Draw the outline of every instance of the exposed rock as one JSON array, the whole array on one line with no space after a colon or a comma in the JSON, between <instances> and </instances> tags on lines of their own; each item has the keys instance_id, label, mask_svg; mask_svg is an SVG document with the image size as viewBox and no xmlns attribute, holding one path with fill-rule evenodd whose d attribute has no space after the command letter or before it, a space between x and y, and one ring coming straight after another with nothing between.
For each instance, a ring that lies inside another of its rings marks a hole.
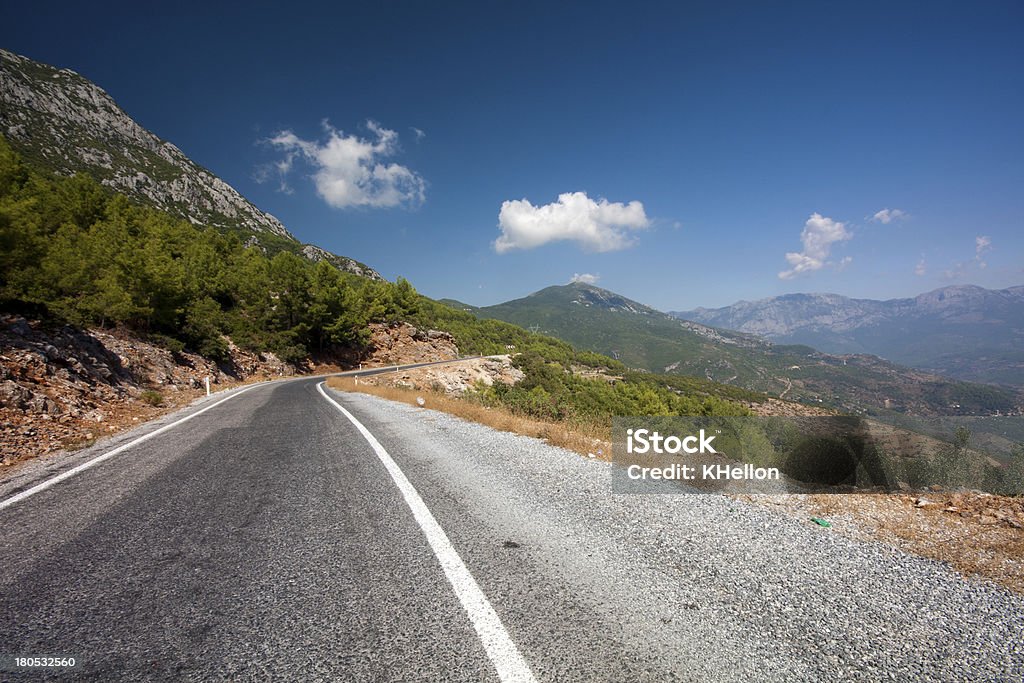
<instances>
[{"instance_id":1,"label":"exposed rock","mask_svg":"<svg viewBox=\"0 0 1024 683\"><path fill-rule=\"evenodd\" d=\"M330 252L315 245L304 245L302 249L302 254L309 260L315 263L322 260L326 260L333 265L341 270L353 273L371 279L384 280L375 270L366 265L347 257L337 255Z\"/></svg>"},{"instance_id":2,"label":"exposed rock","mask_svg":"<svg viewBox=\"0 0 1024 683\"><path fill-rule=\"evenodd\" d=\"M272 354L254 354L229 343L230 359L223 367L192 353L175 353L127 334L98 330L86 331L67 326L51 329L17 316L0 315L0 426L0 465L28 456L37 455L91 439L91 430L98 422L114 427L132 422L132 417L156 415L154 408L138 400L145 388L163 392L167 409L189 401L205 392L204 377L210 377L212 384L232 383L248 379L286 376L307 370L283 362Z\"/></svg>"},{"instance_id":3,"label":"exposed rock","mask_svg":"<svg viewBox=\"0 0 1024 683\"><path fill-rule=\"evenodd\" d=\"M108 434L188 403L205 393L205 378L220 387L246 381L284 377L309 372L333 373L356 361L343 355L295 366L268 352L256 353L241 349L228 338L229 360L219 365L190 352L174 352L146 341L126 331L84 330L68 326L49 326L14 315L0 314L0 467L21 459L79 446L92 441L97 433ZM457 359L459 353L453 337L444 331L422 330L405 323L371 326L372 353L363 359L364 365L407 364ZM430 374L427 387L439 383L452 392L466 391L476 382L518 381L523 375L506 360L480 359L451 377L442 373ZM160 392L159 407L144 400L146 390Z\"/></svg>"},{"instance_id":4,"label":"exposed rock","mask_svg":"<svg viewBox=\"0 0 1024 683\"><path fill-rule=\"evenodd\" d=\"M226 231L252 233L246 243L264 249L257 236L268 234L295 240L278 218L257 208L226 182L188 158L180 149L143 128L118 106L104 90L73 71L61 69L0 49L0 131L18 152L53 171L69 175L80 171L95 176L103 185L198 225L212 226ZM336 267L368 278L382 279L380 275L364 264L310 245L301 250L311 261L326 258Z\"/></svg>"},{"instance_id":5,"label":"exposed rock","mask_svg":"<svg viewBox=\"0 0 1024 683\"><path fill-rule=\"evenodd\" d=\"M480 386L492 386L497 382L508 384L515 384L524 378L523 372L513 366L509 356L501 356L461 361L457 363L437 365L413 369L397 374L373 376L360 380L380 385L400 386L407 388L441 391L451 395L460 395L474 390Z\"/></svg>"},{"instance_id":6,"label":"exposed rock","mask_svg":"<svg viewBox=\"0 0 1024 683\"><path fill-rule=\"evenodd\" d=\"M391 325L379 324L370 324L371 340L374 350L364 362L368 365L390 365L458 359L459 353L454 338L447 332L435 331L423 331L407 323L396 323Z\"/></svg>"},{"instance_id":7,"label":"exposed rock","mask_svg":"<svg viewBox=\"0 0 1024 683\"><path fill-rule=\"evenodd\" d=\"M104 169L100 176L104 184L197 223L222 227L236 227L288 237L292 237L278 219L256 208L225 182L193 162L171 143L162 140L143 128L124 112L104 90L71 70L54 68L0 49L0 128L11 141L31 142L31 149L53 168L63 172Z\"/></svg>"}]
</instances>

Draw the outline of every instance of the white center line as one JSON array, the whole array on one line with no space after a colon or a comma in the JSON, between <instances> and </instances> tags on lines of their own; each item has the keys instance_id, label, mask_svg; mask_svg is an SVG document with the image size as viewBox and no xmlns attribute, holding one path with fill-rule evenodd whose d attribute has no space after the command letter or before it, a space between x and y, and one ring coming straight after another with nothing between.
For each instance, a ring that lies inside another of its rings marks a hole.
<instances>
[{"instance_id":1,"label":"white center line","mask_svg":"<svg viewBox=\"0 0 1024 683\"><path fill-rule=\"evenodd\" d=\"M240 395L260 385L250 385L202 409L190 414L185 417L146 434L128 443L113 449L92 459L0 502L0 509L8 507L48 488L104 461L134 446L152 438L172 428L204 413L219 405Z\"/></svg>"},{"instance_id":2,"label":"white center line","mask_svg":"<svg viewBox=\"0 0 1024 683\"><path fill-rule=\"evenodd\" d=\"M500 678L504 682L534 683L536 679L493 608L443 530L422 499L418 492L399 467L371 432L348 411L324 391L324 382L316 386L322 396L342 413L356 427L371 446L401 492L467 614Z\"/></svg>"}]
</instances>

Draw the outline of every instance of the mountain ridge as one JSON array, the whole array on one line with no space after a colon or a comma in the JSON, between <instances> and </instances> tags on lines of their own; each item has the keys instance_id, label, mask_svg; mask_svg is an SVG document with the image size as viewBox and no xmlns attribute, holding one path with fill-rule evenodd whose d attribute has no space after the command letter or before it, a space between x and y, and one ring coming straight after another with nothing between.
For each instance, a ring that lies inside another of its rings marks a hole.
<instances>
[{"instance_id":1,"label":"mountain ridge","mask_svg":"<svg viewBox=\"0 0 1024 683\"><path fill-rule=\"evenodd\" d=\"M147 130L124 111L103 88L70 69L61 69L0 48L0 131L16 151L38 167L66 176L82 171L94 176L104 186L198 225L209 225L223 232L233 232L264 249L285 246L315 262L324 258L340 269L373 279L383 279L375 270L351 258L334 254L317 246L300 243L277 218L255 206L224 180L190 159L178 147Z\"/></svg>"},{"instance_id":2,"label":"mountain ridge","mask_svg":"<svg viewBox=\"0 0 1024 683\"><path fill-rule=\"evenodd\" d=\"M524 297L487 307L467 307L478 317L498 319L558 337L578 347L614 357L629 366L659 373L693 376L808 403L829 405L852 412L893 410L936 414L970 405L978 412L1017 410L1021 400L1016 392L955 381L898 365L868 354L833 355L802 345L780 344L757 336L680 319L607 290L583 282L544 288Z\"/></svg>"},{"instance_id":3,"label":"mountain ridge","mask_svg":"<svg viewBox=\"0 0 1024 683\"><path fill-rule=\"evenodd\" d=\"M830 353L870 353L894 362L970 381L1024 386L1024 290L1024 285L992 290L974 285L955 285L929 291L914 297L883 300L857 299L835 294L801 293L735 303L731 306L671 312L674 317L757 335L776 342L806 344Z\"/></svg>"}]
</instances>

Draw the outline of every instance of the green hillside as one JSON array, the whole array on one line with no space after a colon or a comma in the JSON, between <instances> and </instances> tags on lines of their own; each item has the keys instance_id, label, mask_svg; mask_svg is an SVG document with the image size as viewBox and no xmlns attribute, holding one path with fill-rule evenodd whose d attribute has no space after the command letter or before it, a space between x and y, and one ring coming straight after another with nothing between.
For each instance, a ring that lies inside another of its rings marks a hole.
<instances>
[{"instance_id":1,"label":"green hillside","mask_svg":"<svg viewBox=\"0 0 1024 683\"><path fill-rule=\"evenodd\" d=\"M463 354L501 354L514 350L526 378L514 387L497 387L485 398L531 416L561 420L607 418L614 414L742 414L747 411L735 401L763 400L755 394L705 381L632 372L614 360L499 320L486 320L423 297L404 278L392 283L343 272L325 258L315 262L284 249L271 256L259 247L245 245L238 236L196 225L154 208L138 205L87 176L57 177L31 168L0 138L0 312L22 312L45 320L48 324L123 328L175 351L189 349L218 362L227 359L228 339L251 352L273 352L286 361L301 363L318 354L355 360L368 348L370 323L409 322L419 327L451 332Z\"/></svg>"},{"instance_id":2,"label":"green hillside","mask_svg":"<svg viewBox=\"0 0 1024 683\"><path fill-rule=\"evenodd\" d=\"M678 319L604 289L580 283L546 288L524 298L474 310L481 317L500 319L556 336L580 347L615 357L628 366L663 373L698 377L804 402L833 406L852 412L876 412L895 411L929 414L965 413L978 414L1012 411L1020 399L1013 391L941 378L864 355L837 356L818 352L810 347L775 345L752 336L721 330Z\"/></svg>"}]
</instances>

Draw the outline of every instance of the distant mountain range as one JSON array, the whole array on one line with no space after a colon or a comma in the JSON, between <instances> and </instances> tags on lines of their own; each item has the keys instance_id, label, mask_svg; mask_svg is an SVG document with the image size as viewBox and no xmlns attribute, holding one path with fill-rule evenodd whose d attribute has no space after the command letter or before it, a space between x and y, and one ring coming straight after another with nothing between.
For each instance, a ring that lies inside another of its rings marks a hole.
<instances>
[{"instance_id":1,"label":"distant mountain range","mask_svg":"<svg viewBox=\"0 0 1024 683\"><path fill-rule=\"evenodd\" d=\"M235 234L272 252L287 249L314 261L326 259L342 270L378 280L381 276L363 263L297 241L278 219L254 206L227 183L191 160L175 146L145 129L124 112L104 90L73 71L61 69L0 49L0 132L13 148L34 166L67 176L82 171L97 178L105 185L132 198L188 220L197 225L207 225Z\"/></svg>"},{"instance_id":2,"label":"distant mountain range","mask_svg":"<svg viewBox=\"0 0 1024 683\"><path fill-rule=\"evenodd\" d=\"M717 327L757 335L779 343L805 344L830 353L869 353L897 363L966 380L1024 387L1024 286L993 290L968 285L945 287L911 298L882 301L849 298L833 294L792 294L750 302L744 301L722 308L671 312L675 317Z\"/></svg>"},{"instance_id":3,"label":"distant mountain range","mask_svg":"<svg viewBox=\"0 0 1024 683\"><path fill-rule=\"evenodd\" d=\"M956 381L900 366L867 354L831 355L802 345L778 345L754 335L714 328L697 322L684 321L604 289L581 283L549 287L523 298L488 307L475 307L449 299L442 302L482 317L503 320L563 339L579 347L616 357L629 366L657 372L696 376L790 399L833 406L852 412L908 411L919 414L980 413L1015 410L1022 400L1016 391Z\"/></svg>"}]
</instances>

